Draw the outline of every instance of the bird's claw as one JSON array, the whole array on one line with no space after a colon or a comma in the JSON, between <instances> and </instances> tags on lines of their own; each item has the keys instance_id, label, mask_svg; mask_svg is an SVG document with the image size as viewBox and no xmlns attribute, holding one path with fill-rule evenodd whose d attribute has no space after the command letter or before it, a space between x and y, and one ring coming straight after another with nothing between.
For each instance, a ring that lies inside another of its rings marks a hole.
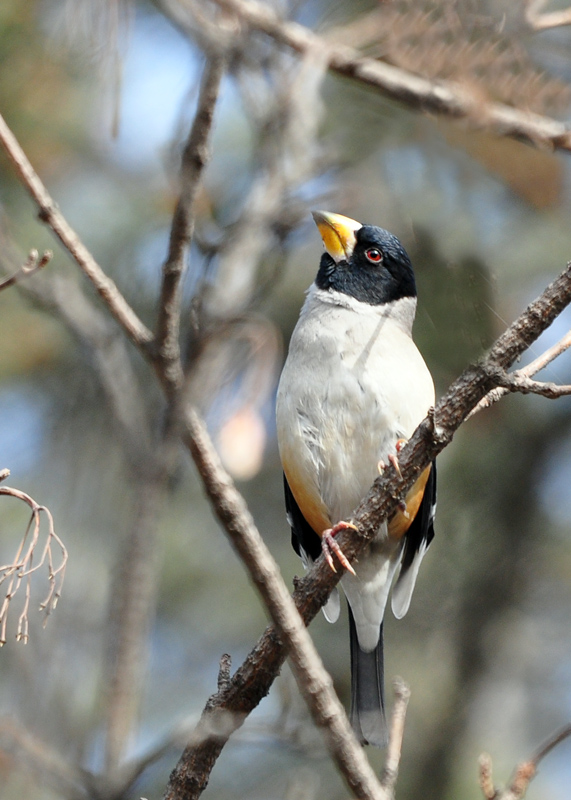
<instances>
[{"instance_id":1,"label":"bird's claw","mask_svg":"<svg viewBox=\"0 0 571 800\"><path fill-rule=\"evenodd\" d=\"M396 454L389 454L388 459L391 464L395 470L398 476L402 479L402 475L398 459L398 453L403 449L407 442L406 438L399 438L396 443L395 447L396 451Z\"/></svg>"},{"instance_id":2,"label":"bird's claw","mask_svg":"<svg viewBox=\"0 0 571 800\"><path fill-rule=\"evenodd\" d=\"M397 455L391 453L391 454L388 455L388 459L391 464L394 468L398 476L402 479L402 475Z\"/></svg>"},{"instance_id":3,"label":"bird's claw","mask_svg":"<svg viewBox=\"0 0 571 800\"><path fill-rule=\"evenodd\" d=\"M341 521L329 529L323 531L321 539L322 545L322 551L326 560L333 572L337 572L332 556L332 552L334 552L342 566L353 575L356 576L355 570L344 554L341 548L335 539L335 535L342 530L350 529L357 530L357 527L352 523Z\"/></svg>"}]
</instances>

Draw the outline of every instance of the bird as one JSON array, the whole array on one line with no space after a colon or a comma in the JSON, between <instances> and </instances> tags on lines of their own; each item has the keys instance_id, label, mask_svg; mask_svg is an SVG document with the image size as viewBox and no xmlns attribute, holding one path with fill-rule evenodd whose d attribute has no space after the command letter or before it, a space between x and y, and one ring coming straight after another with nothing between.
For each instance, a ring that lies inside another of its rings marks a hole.
<instances>
[{"instance_id":1,"label":"bird","mask_svg":"<svg viewBox=\"0 0 571 800\"><path fill-rule=\"evenodd\" d=\"M336 554L343 570L341 585L348 601L351 673L351 724L360 742L380 747L387 745L383 666L383 619L389 594L394 617L401 619L407 612L421 562L433 538L436 501L436 465L434 461L420 475L391 518L383 523L354 566L345 557L334 537L342 529L356 527L347 520L378 476L391 462L399 472L398 453L435 402L433 379L411 336L418 295L411 260L397 237L386 230L329 211L314 211L313 217L325 246L315 280L309 289L291 338L276 397L276 431L284 476L285 504L294 548L307 567L323 553L334 570ZM340 612L339 594L335 588L323 610L330 623L336 621Z\"/></svg>"}]
</instances>

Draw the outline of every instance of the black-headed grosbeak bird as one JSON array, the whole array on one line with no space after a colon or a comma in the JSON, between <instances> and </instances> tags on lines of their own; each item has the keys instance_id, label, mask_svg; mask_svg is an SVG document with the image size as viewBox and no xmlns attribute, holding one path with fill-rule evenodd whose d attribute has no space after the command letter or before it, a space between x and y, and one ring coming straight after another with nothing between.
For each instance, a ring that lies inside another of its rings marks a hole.
<instances>
[{"instance_id":1,"label":"black-headed grosbeak bird","mask_svg":"<svg viewBox=\"0 0 571 800\"><path fill-rule=\"evenodd\" d=\"M421 561L433 537L436 485L435 463L421 474L391 519L381 525L376 536L352 568L334 538L388 461L398 468L398 452L434 403L434 388L431 375L411 336L417 301L415 278L410 260L400 241L386 230L327 212L313 213L325 247L315 281L310 288L292 336L277 395L277 435L285 479L286 504L294 548L307 564L323 553L334 567L333 552L345 568L341 583L349 604L352 689L351 723L361 742L381 746L386 745L387 731L384 709L383 666L383 618L389 592L398 571L391 598L392 612L400 619L407 611ZM323 611L331 622L339 616L339 597L335 590Z\"/></svg>"}]
</instances>

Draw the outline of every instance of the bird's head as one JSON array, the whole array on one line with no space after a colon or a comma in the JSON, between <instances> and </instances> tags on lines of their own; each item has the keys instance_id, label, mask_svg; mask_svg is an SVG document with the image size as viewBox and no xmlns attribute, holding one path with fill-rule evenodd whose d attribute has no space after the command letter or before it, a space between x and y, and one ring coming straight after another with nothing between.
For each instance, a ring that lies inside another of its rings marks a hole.
<instances>
[{"instance_id":1,"label":"bird's head","mask_svg":"<svg viewBox=\"0 0 571 800\"><path fill-rule=\"evenodd\" d=\"M322 211L314 211L313 217L322 237L325 248L316 279L317 287L324 290L329 289L345 293L362 302L378 305L408 297L416 297L416 288L414 274L409 257L398 238L380 227L365 225L338 214Z\"/></svg>"}]
</instances>

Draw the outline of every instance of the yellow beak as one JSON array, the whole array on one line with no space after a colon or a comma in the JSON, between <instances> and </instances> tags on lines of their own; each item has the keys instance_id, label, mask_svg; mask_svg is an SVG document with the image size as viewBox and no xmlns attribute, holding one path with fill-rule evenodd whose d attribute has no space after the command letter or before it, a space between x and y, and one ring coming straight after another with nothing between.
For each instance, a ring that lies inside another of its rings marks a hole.
<instances>
[{"instance_id":1,"label":"yellow beak","mask_svg":"<svg viewBox=\"0 0 571 800\"><path fill-rule=\"evenodd\" d=\"M361 228L362 224L350 218L334 213L322 211L314 211L312 214L321 236L326 250L336 263L350 258L356 243L355 232Z\"/></svg>"}]
</instances>

